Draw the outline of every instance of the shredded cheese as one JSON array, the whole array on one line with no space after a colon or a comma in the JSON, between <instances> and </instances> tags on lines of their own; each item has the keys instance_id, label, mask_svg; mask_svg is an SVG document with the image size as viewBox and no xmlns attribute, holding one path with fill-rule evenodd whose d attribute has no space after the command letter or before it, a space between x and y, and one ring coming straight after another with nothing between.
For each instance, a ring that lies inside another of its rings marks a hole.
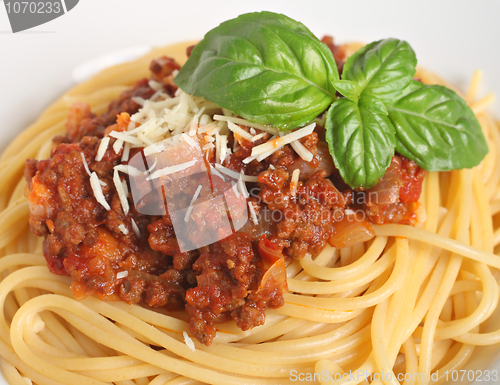
<instances>
[{"instance_id":1,"label":"shredded cheese","mask_svg":"<svg viewBox=\"0 0 500 385\"><path fill-rule=\"evenodd\" d=\"M236 118L231 116L215 115L214 114L213 119L216 120L230 122L237 124L245 125L246 126L256 128L262 131L269 133L273 135L278 135L280 131L277 129L272 127L268 127L257 123L252 123L244 119L240 118Z\"/></svg>"},{"instance_id":2,"label":"shredded cheese","mask_svg":"<svg viewBox=\"0 0 500 385\"><path fill-rule=\"evenodd\" d=\"M231 121L227 121L228 127L231 131L248 141L251 142L253 141L254 136L252 135L248 132L243 129L242 128Z\"/></svg>"},{"instance_id":3,"label":"shredded cheese","mask_svg":"<svg viewBox=\"0 0 500 385\"><path fill-rule=\"evenodd\" d=\"M156 179L163 176L169 175L176 172L182 171L188 168L193 166L198 161L194 160L192 160L187 162L180 164L172 166L168 166L162 169L156 171L148 177L145 179L148 180Z\"/></svg>"},{"instance_id":4,"label":"shredded cheese","mask_svg":"<svg viewBox=\"0 0 500 385\"><path fill-rule=\"evenodd\" d=\"M119 279L121 279L127 277L129 273L128 272L126 269L125 271L121 271L116 274L116 278Z\"/></svg>"},{"instance_id":5,"label":"shredded cheese","mask_svg":"<svg viewBox=\"0 0 500 385\"><path fill-rule=\"evenodd\" d=\"M90 170L88 166L88 164L83 153L81 153L84 168L89 176L91 176L91 174ZM107 185L104 181L100 180L99 181L100 185L103 186L107 186Z\"/></svg>"},{"instance_id":6,"label":"shredded cheese","mask_svg":"<svg viewBox=\"0 0 500 385\"><path fill-rule=\"evenodd\" d=\"M269 134L264 132L256 135L252 138L252 142L254 142L266 136L267 135Z\"/></svg>"},{"instance_id":7,"label":"shredded cheese","mask_svg":"<svg viewBox=\"0 0 500 385\"><path fill-rule=\"evenodd\" d=\"M81 156L83 161L83 165L85 170L90 177L91 175L91 173L89 169L88 164L82 151Z\"/></svg>"},{"instance_id":8,"label":"shredded cheese","mask_svg":"<svg viewBox=\"0 0 500 385\"><path fill-rule=\"evenodd\" d=\"M122 162L125 162L129 160L130 148L131 147L130 143L125 143L124 146L124 148L121 159Z\"/></svg>"},{"instance_id":9,"label":"shredded cheese","mask_svg":"<svg viewBox=\"0 0 500 385\"><path fill-rule=\"evenodd\" d=\"M138 175L144 174L139 170L129 165L125 165L121 164L114 167L115 170L125 173L133 177L140 176Z\"/></svg>"},{"instance_id":10,"label":"shredded cheese","mask_svg":"<svg viewBox=\"0 0 500 385\"><path fill-rule=\"evenodd\" d=\"M257 158L254 156L250 156L246 158L241 161L245 164L247 164L251 162Z\"/></svg>"},{"instance_id":11,"label":"shredded cheese","mask_svg":"<svg viewBox=\"0 0 500 385\"><path fill-rule=\"evenodd\" d=\"M202 185L199 185L194 195L191 200L190 204L187 211L186 212L184 219L185 222L188 222L190 216L193 209L193 204L197 199L202 188Z\"/></svg>"},{"instance_id":12,"label":"shredded cheese","mask_svg":"<svg viewBox=\"0 0 500 385\"><path fill-rule=\"evenodd\" d=\"M122 208L125 215L127 215L130 209L127 197L123 188L123 185L121 180L117 169L115 167L114 172L113 179L117 193L119 197Z\"/></svg>"},{"instance_id":13,"label":"shredded cheese","mask_svg":"<svg viewBox=\"0 0 500 385\"><path fill-rule=\"evenodd\" d=\"M254 225L258 225L258 219L256 214L255 209L252 202L249 201L248 203L248 207L250 212L251 218Z\"/></svg>"},{"instance_id":14,"label":"shredded cheese","mask_svg":"<svg viewBox=\"0 0 500 385\"><path fill-rule=\"evenodd\" d=\"M279 136L253 148L250 156L257 156L259 159L259 155L268 154L266 157L270 155L275 151L282 147L306 136L311 134L314 130L316 124L313 123L300 129L292 132L283 136Z\"/></svg>"},{"instance_id":15,"label":"shredded cheese","mask_svg":"<svg viewBox=\"0 0 500 385\"><path fill-rule=\"evenodd\" d=\"M131 221L132 229L134 233L137 238L141 238L140 230L139 229L134 219L131 219Z\"/></svg>"},{"instance_id":16,"label":"shredded cheese","mask_svg":"<svg viewBox=\"0 0 500 385\"><path fill-rule=\"evenodd\" d=\"M125 180L122 181L122 186L126 196L128 196L129 193L127 184Z\"/></svg>"},{"instance_id":17,"label":"shredded cheese","mask_svg":"<svg viewBox=\"0 0 500 385\"><path fill-rule=\"evenodd\" d=\"M105 209L109 211L110 207L104 196L100 183L99 184L100 181L96 173L94 172L93 171L90 177L90 184L93 191L93 193L98 203L100 203Z\"/></svg>"},{"instance_id":18,"label":"shredded cheese","mask_svg":"<svg viewBox=\"0 0 500 385\"><path fill-rule=\"evenodd\" d=\"M240 178L247 182L257 182L257 177L255 176L250 176L236 172L221 165L217 164L215 164L215 168L219 170L221 172L235 179L239 179Z\"/></svg>"},{"instance_id":19,"label":"shredded cheese","mask_svg":"<svg viewBox=\"0 0 500 385\"><path fill-rule=\"evenodd\" d=\"M166 149L165 145L156 143L154 143L144 148L143 152L145 156L147 156L162 152L163 151Z\"/></svg>"},{"instance_id":20,"label":"shredded cheese","mask_svg":"<svg viewBox=\"0 0 500 385\"><path fill-rule=\"evenodd\" d=\"M221 135L220 138L220 155L219 153L220 159L219 157L221 165L230 151L227 147L228 142L227 137L226 135Z\"/></svg>"},{"instance_id":21,"label":"shredded cheese","mask_svg":"<svg viewBox=\"0 0 500 385\"><path fill-rule=\"evenodd\" d=\"M142 106L144 106L144 105L146 101L144 98L140 97L132 97L132 101L133 101L138 104Z\"/></svg>"},{"instance_id":22,"label":"shredded cheese","mask_svg":"<svg viewBox=\"0 0 500 385\"><path fill-rule=\"evenodd\" d=\"M116 154L120 154L119 153L123 146L124 142L123 140L119 139L118 140L117 139L113 145L113 150L114 150Z\"/></svg>"},{"instance_id":23,"label":"shredded cheese","mask_svg":"<svg viewBox=\"0 0 500 385\"><path fill-rule=\"evenodd\" d=\"M154 80L149 80L148 84L150 88L151 88L156 91L161 90L163 87L161 83Z\"/></svg>"},{"instance_id":24,"label":"shredded cheese","mask_svg":"<svg viewBox=\"0 0 500 385\"><path fill-rule=\"evenodd\" d=\"M129 233L129 232L125 225L124 224L120 224L118 227L123 234L126 235Z\"/></svg>"},{"instance_id":25,"label":"shredded cheese","mask_svg":"<svg viewBox=\"0 0 500 385\"><path fill-rule=\"evenodd\" d=\"M242 172L238 180L237 184L240 191L245 198L248 198L250 195L246 187L246 185L242 178Z\"/></svg>"},{"instance_id":26,"label":"shredded cheese","mask_svg":"<svg viewBox=\"0 0 500 385\"><path fill-rule=\"evenodd\" d=\"M152 163L151 167L145 172L148 173L152 172L155 168L157 163L157 159L155 159L153 165Z\"/></svg>"},{"instance_id":27,"label":"shredded cheese","mask_svg":"<svg viewBox=\"0 0 500 385\"><path fill-rule=\"evenodd\" d=\"M112 131L109 135L110 137L114 137L114 138L123 140L125 142L140 146L142 146L143 142L139 139L127 133L123 132Z\"/></svg>"},{"instance_id":28,"label":"shredded cheese","mask_svg":"<svg viewBox=\"0 0 500 385\"><path fill-rule=\"evenodd\" d=\"M96 161L101 161L108 147L110 141L110 137L104 137L103 139L102 137L100 144L98 148L97 154L95 158Z\"/></svg>"},{"instance_id":29,"label":"shredded cheese","mask_svg":"<svg viewBox=\"0 0 500 385\"><path fill-rule=\"evenodd\" d=\"M296 194L298 186L299 181L300 169L295 169L292 174L292 176L290 184L290 192L292 196L296 196Z\"/></svg>"},{"instance_id":30,"label":"shredded cheese","mask_svg":"<svg viewBox=\"0 0 500 385\"><path fill-rule=\"evenodd\" d=\"M188 143L190 146L195 147L197 144L190 136L185 133L183 133L182 136L186 143Z\"/></svg>"},{"instance_id":31,"label":"shredded cheese","mask_svg":"<svg viewBox=\"0 0 500 385\"><path fill-rule=\"evenodd\" d=\"M221 145L221 137L217 131L215 134L215 149L216 147L215 161L216 163L220 161Z\"/></svg>"},{"instance_id":32,"label":"shredded cheese","mask_svg":"<svg viewBox=\"0 0 500 385\"><path fill-rule=\"evenodd\" d=\"M304 161L309 162L313 159L313 154L305 147L298 141L291 142L291 146L295 151Z\"/></svg>"}]
</instances>

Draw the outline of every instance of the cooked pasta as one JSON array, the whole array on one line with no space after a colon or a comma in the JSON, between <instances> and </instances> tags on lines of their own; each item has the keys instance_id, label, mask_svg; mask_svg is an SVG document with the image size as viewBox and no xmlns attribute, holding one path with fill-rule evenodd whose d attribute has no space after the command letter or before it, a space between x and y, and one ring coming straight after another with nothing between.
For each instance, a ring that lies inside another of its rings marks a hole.
<instances>
[{"instance_id":1,"label":"cooked pasta","mask_svg":"<svg viewBox=\"0 0 500 385\"><path fill-rule=\"evenodd\" d=\"M420 199L426 219L415 227L391 224L374 226L376 238L341 250L328 246L317 256L294 261L287 267L288 289L283 307L266 312L266 324L244 332L233 323L218 324L216 337L210 347L194 341L194 351L184 341L188 326L183 312L175 313L89 297L77 302L70 291L71 278L50 273L43 256L42 239L31 234L28 222L29 208L23 171L26 158L49 158L53 136L63 133L69 105L76 101L87 102L95 113L103 113L109 102L147 73L148 62L153 58L166 54L183 63L186 43L154 50L144 58L108 69L74 88L53 104L5 150L1 158L0 268L2 279L0 285L0 367L11 385L24 385L30 381L39 385L72 384L162 385L210 383L215 384L289 384L309 380L322 384L342 383L367 384L371 373L372 384L440 384L446 381L445 371L462 368L473 355L476 346L500 343L500 330L491 331L485 325L498 306L499 288L498 284L500 225L497 215L500 211L500 133L498 123L485 111L493 96L477 99L480 72L475 74L466 98L481 123L490 151L480 166L473 169L427 174ZM421 68L415 76L425 83L442 84L441 79ZM342 380L341 373L365 373ZM381 380L377 374L392 374Z\"/></svg>"}]
</instances>

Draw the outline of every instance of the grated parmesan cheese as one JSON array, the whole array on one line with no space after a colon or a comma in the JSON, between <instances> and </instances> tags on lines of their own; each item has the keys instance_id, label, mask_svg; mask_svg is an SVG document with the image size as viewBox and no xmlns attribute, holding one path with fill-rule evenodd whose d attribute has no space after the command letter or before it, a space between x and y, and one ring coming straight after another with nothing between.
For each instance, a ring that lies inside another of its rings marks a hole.
<instances>
[{"instance_id":1,"label":"grated parmesan cheese","mask_svg":"<svg viewBox=\"0 0 500 385\"><path fill-rule=\"evenodd\" d=\"M193 139L188 135L185 133L183 133L182 136L186 143L188 143L190 146L195 147L197 144L194 139Z\"/></svg>"},{"instance_id":2,"label":"grated parmesan cheese","mask_svg":"<svg viewBox=\"0 0 500 385\"><path fill-rule=\"evenodd\" d=\"M165 150L166 149L165 145L156 143L154 143L144 148L143 152L145 156L148 156L154 154L159 153Z\"/></svg>"},{"instance_id":3,"label":"grated parmesan cheese","mask_svg":"<svg viewBox=\"0 0 500 385\"><path fill-rule=\"evenodd\" d=\"M129 233L129 232L125 225L124 224L120 224L118 227L123 234L126 235Z\"/></svg>"},{"instance_id":4,"label":"grated parmesan cheese","mask_svg":"<svg viewBox=\"0 0 500 385\"><path fill-rule=\"evenodd\" d=\"M221 165L217 164L215 164L215 168L219 170L221 172L235 179L239 179L240 178L247 182L257 182L257 177L255 176L250 176L236 172Z\"/></svg>"},{"instance_id":5,"label":"grated parmesan cheese","mask_svg":"<svg viewBox=\"0 0 500 385\"><path fill-rule=\"evenodd\" d=\"M132 101L133 101L138 104L142 106L144 106L144 105L146 101L144 98L140 97L132 97Z\"/></svg>"},{"instance_id":6,"label":"grated parmesan cheese","mask_svg":"<svg viewBox=\"0 0 500 385\"><path fill-rule=\"evenodd\" d=\"M186 212L184 219L185 222L188 222L190 216L193 209L193 204L197 199L202 188L202 185L199 185L191 201L187 211Z\"/></svg>"},{"instance_id":7,"label":"grated parmesan cheese","mask_svg":"<svg viewBox=\"0 0 500 385\"><path fill-rule=\"evenodd\" d=\"M138 176L142 174L142 172L136 168L129 165L125 165L121 164L114 167L115 170L122 172L134 177Z\"/></svg>"},{"instance_id":8,"label":"grated parmesan cheese","mask_svg":"<svg viewBox=\"0 0 500 385\"><path fill-rule=\"evenodd\" d=\"M217 131L215 134L215 150L216 148L215 161L216 163L219 162L220 158L221 148L221 137Z\"/></svg>"},{"instance_id":9,"label":"grated parmesan cheese","mask_svg":"<svg viewBox=\"0 0 500 385\"><path fill-rule=\"evenodd\" d=\"M90 169L89 170L88 164L83 153L81 153L84 168L89 176L90 178L91 174ZM104 187L104 186L108 186L107 185L104 181L100 180L99 181L100 185Z\"/></svg>"},{"instance_id":10,"label":"grated parmesan cheese","mask_svg":"<svg viewBox=\"0 0 500 385\"><path fill-rule=\"evenodd\" d=\"M228 142L227 137L226 135L221 135L220 138L220 161L221 165L225 159L227 154L229 154L230 150L227 147Z\"/></svg>"},{"instance_id":11,"label":"grated parmesan cheese","mask_svg":"<svg viewBox=\"0 0 500 385\"><path fill-rule=\"evenodd\" d=\"M155 158L153 165L145 172L147 173L151 173L155 168L157 163L157 159Z\"/></svg>"},{"instance_id":12,"label":"grated parmesan cheese","mask_svg":"<svg viewBox=\"0 0 500 385\"><path fill-rule=\"evenodd\" d=\"M131 219L131 221L132 229L134 233L137 238L141 238L140 230L139 229L134 219Z\"/></svg>"},{"instance_id":13,"label":"grated parmesan cheese","mask_svg":"<svg viewBox=\"0 0 500 385\"><path fill-rule=\"evenodd\" d=\"M108 147L110 141L110 137L104 137L103 139L102 137L100 144L98 148L97 154L95 158L96 161L101 161Z\"/></svg>"},{"instance_id":14,"label":"grated parmesan cheese","mask_svg":"<svg viewBox=\"0 0 500 385\"><path fill-rule=\"evenodd\" d=\"M314 123L297 130L283 136L279 136L253 148L250 156L256 156L259 161L261 155L267 154L266 158L274 152L282 147L306 136L311 134L314 130L316 124Z\"/></svg>"},{"instance_id":15,"label":"grated parmesan cheese","mask_svg":"<svg viewBox=\"0 0 500 385\"><path fill-rule=\"evenodd\" d=\"M116 278L119 279L121 279L127 277L129 273L128 272L126 269L125 271L121 271L116 274Z\"/></svg>"},{"instance_id":16,"label":"grated parmesan cheese","mask_svg":"<svg viewBox=\"0 0 500 385\"><path fill-rule=\"evenodd\" d=\"M155 91L161 90L163 87L161 83L154 80L149 80L148 84L150 88L154 90Z\"/></svg>"},{"instance_id":17,"label":"grated parmesan cheese","mask_svg":"<svg viewBox=\"0 0 500 385\"><path fill-rule=\"evenodd\" d=\"M126 196L128 196L129 192L127 184L125 180L122 181L122 186Z\"/></svg>"},{"instance_id":18,"label":"grated parmesan cheese","mask_svg":"<svg viewBox=\"0 0 500 385\"><path fill-rule=\"evenodd\" d=\"M124 271L120 271L117 273L116 274L116 279L121 279L127 277L128 277L128 271L126 270Z\"/></svg>"},{"instance_id":19,"label":"grated parmesan cheese","mask_svg":"<svg viewBox=\"0 0 500 385\"><path fill-rule=\"evenodd\" d=\"M230 130L241 137L250 142L252 142L254 137L253 135L243 129L242 128L231 121L228 121L227 123L229 130Z\"/></svg>"},{"instance_id":20,"label":"grated parmesan cheese","mask_svg":"<svg viewBox=\"0 0 500 385\"><path fill-rule=\"evenodd\" d=\"M88 164L83 153L84 152L81 152L81 156L83 161L83 165L85 170L90 177L91 175L91 173L89 169Z\"/></svg>"},{"instance_id":21,"label":"grated parmesan cheese","mask_svg":"<svg viewBox=\"0 0 500 385\"><path fill-rule=\"evenodd\" d=\"M250 127L256 128L262 131L269 133L273 135L279 135L279 130L275 128L271 127L269 127L256 123L252 123L246 120L241 118L237 118L229 116L218 115L214 115L212 119L216 120L229 122L230 120L232 123L244 125Z\"/></svg>"},{"instance_id":22,"label":"grated parmesan cheese","mask_svg":"<svg viewBox=\"0 0 500 385\"><path fill-rule=\"evenodd\" d=\"M252 202L249 201L248 203L248 207L250 212L252 221L254 225L258 225L258 219L256 214L255 209Z\"/></svg>"},{"instance_id":23,"label":"grated parmesan cheese","mask_svg":"<svg viewBox=\"0 0 500 385\"><path fill-rule=\"evenodd\" d=\"M182 171L188 168L193 166L198 161L194 160L193 160L180 164L172 166L168 166L162 169L156 171L145 179L148 180L156 179L163 176L169 175L176 172Z\"/></svg>"},{"instance_id":24,"label":"grated parmesan cheese","mask_svg":"<svg viewBox=\"0 0 500 385\"><path fill-rule=\"evenodd\" d=\"M257 158L254 156L250 156L246 158L241 161L245 164L247 164L251 162Z\"/></svg>"},{"instance_id":25,"label":"grated parmesan cheese","mask_svg":"<svg viewBox=\"0 0 500 385\"><path fill-rule=\"evenodd\" d=\"M123 184L122 183L117 169L115 167L114 172L113 179L117 193L119 197L120 202L125 215L127 215L130 209L127 197L123 188ZM128 230L127 233L123 233L128 234Z\"/></svg>"},{"instance_id":26,"label":"grated parmesan cheese","mask_svg":"<svg viewBox=\"0 0 500 385\"><path fill-rule=\"evenodd\" d=\"M125 143L124 146L124 148L121 159L122 162L127 162L129 160L130 148L131 147L130 143Z\"/></svg>"},{"instance_id":27,"label":"grated parmesan cheese","mask_svg":"<svg viewBox=\"0 0 500 385\"><path fill-rule=\"evenodd\" d=\"M93 171L90 177L90 184L93 191L93 193L98 203L100 203L105 209L109 211L110 207L103 194L99 179L96 173L94 172Z\"/></svg>"},{"instance_id":28,"label":"grated parmesan cheese","mask_svg":"<svg viewBox=\"0 0 500 385\"><path fill-rule=\"evenodd\" d=\"M266 136L269 133L264 133L266 132L255 135L252 139L252 142L254 142Z\"/></svg>"},{"instance_id":29,"label":"grated parmesan cheese","mask_svg":"<svg viewBox=\"0 0 500 385\"><path fill-rule=\"evenodd\" d=\"M184 342L194 353L195 349L195 345L193 341L185 331L183 331Z\"/></svg>"},{"instance_id":30,"label":"grated parmesan cheese","mask_svg":"<svg viewBox=\"0 0 500 385\"><path fill-rule=\"evenodd\" d=\"M117 139L113 145L113 150L114 150L116 154L118 154L122 148L124 143L124 141L120 139Z\"/></svg>"},{"instance_id":31,"label":"grated parmesan cheese","mask_svg":"<svg viewBox=\"0 0 500 385\"><path fill-rule=\"evenodd\" d=\"M112 131L109 135L110 137L114 137L116 139L120 139L124 141L125 142L140 146L143 146L143 142L139 139L131 135L127 132L128 133L122 132Z\"/></svg>"},{"instance_id":32,"label":"grated parmesan cheese","mask_svg":"<svg viewBox=\"0 0 500 385\"><path fill-rule=\"evenodd\" d=\"M295 169L292 174L292 176L290 184L290 193L293 195L291 196L295 196L297 191L299 181L300 169Z\"/></svg>"},{"instance_id":33,"label":"grated parmesan cheese","mask_svg":"<svg viewBox=\"0 0 500 385\"><path fill-rule=\"evenodd\" d=\"M237 184L240 191L245 198L248 198L250 195L246 187L246 185L242 178L242 172L238 180Z\"/></svg>"},{"instance_id":34,"label":"grated parmesan cheese","mask_svg":"<svg viewBox=\"0 0 500 385\"><path fill-rule=\"evenodd\" d=\"M295 141L291 143L291 146L295 151L304 161L309 162L313 159L313 154L304 146L299 141Z\"/></svg>"}]
</instances>

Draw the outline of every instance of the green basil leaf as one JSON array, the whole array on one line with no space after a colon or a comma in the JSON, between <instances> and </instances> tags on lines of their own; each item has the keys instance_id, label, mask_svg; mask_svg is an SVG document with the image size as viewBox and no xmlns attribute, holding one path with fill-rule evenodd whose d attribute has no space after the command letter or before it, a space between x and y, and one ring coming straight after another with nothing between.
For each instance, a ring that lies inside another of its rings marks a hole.
<instances>
[{"instance_id":1,"label":"green basil leaf","mask_svg":"<svg viewBox=\"0 0 500 385\"><path fill-rule=\"evenodd\" d=\"M454 169L470 168L478 165L487 153L488 148L479 123L471 109L467 106L466 102L453 91L445 87L436 85L423 85L412 84L413 90L400 98L388 107L389 117L396 129L396 150L407 158L412 159L420 166L429 171L446 171Z\"/></svg>"},{"instance_id":2,"label":"green basil leaf","mask_svg":"<svg viewBox=\"0 0 500 385\"><path fill-rule=\"evenodd\" d=\"M343 71L342 79L358 82L364 94L370 94L377 97L385 103L389 102L400 95L401 91L407 86L415 74L416 70L416 57L414 51L407 42L391 38L374 42L360 49L346 60Z\"/></svg>"},{"instance_id":3,"label":"green basil leaf","mask_svg":"<svg viewBox=\"0 0 500 385\"><path fill-rule=\"evenodd\" d=\"M359 100L359 104L379 114L386 116L388 115L388 111L385 105L381 100L376 97L372 95L367 95L363 94Z\"/></svg>"},{"instance_id":4,"label":"green basil leaf","mask_svg":"<svg viewBox=\"0 0 500 385\"><path fill-rule=\"evenodd\" d=\"M369 188L378 183L388 167L394 154L395 144L395 135L394 128L387 116L379 114L361 104L359 105L345 98L341 98L334 102L327 113L325 128L326 128L326 137L333 160L343 179L351 188Z\"/></svg>"},{"instance_id":5,"label":"green basil leaf","mask_svg":"<svg viewBox=\"0 0 500 385\"><path fill-rule=\"evenodd\" d=\"M175 79L175 83L187 93L205 98L251 121L284 129L291 129L305 124L313 119L328 107L335 98L335 89L332 83L340 77L332 54L329 48L315 37L304 25L283 15L269 12L245 14L223 23L206 34L204 38L193 50L190 57Z\"/></svg>"},{"instance_id":6,"label":"green basil leaf","mask_svg":"<svg viewBox=\"0 0 500 385\"><path fill-rule=\"evenodd\" d=\"M356 103L358 102L361 90L357 82L346 80L339 80L332 82L336 90L345 97L352 101Z\"/></svg>"},{"instance_id":7,"label":"green basil leaf","mask_svg":"<svg viewBox=\"0 0 500 385\"><path fill-rule=\"evenodd\" d=\"M393 100L393 102L397 99L399 99L406 95L418 90L421 88L425 87L425 83L424 85L422 82L415 80L411 80L408 85L404 88L399 96Z\"/></svg>"}]
</instances>

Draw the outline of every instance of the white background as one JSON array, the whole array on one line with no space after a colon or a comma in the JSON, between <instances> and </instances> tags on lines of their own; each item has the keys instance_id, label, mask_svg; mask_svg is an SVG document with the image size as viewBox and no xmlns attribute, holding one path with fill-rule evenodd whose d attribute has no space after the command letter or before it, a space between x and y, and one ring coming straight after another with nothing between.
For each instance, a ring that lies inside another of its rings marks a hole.
<instances>
[{"instance_id":1,"label":"white background","mask_svg":"<svg viewBox=\"0 0 500 385\"><path fill-rule=\"evenodd\" d=\"M492 0L473 1L459 0L421 0L417 1L377 0L323 1L317 0L283 1L271 0L234 1L204 0L82 0L70 13L48 23L20 33L12 34L5 9L0 0L0 150L59 95L73 84L71 73L76 66L93 58L132 46L159 45L200 38L209 30L225 20L246 12L265 10L280 12L304 23L319 37L329 33L339 42L355 40L368 42L387 37L395 37L407 40L417 53L419 64L434 70L463 90L466 86L474 69L481 68L485 72L482 94L493 90L500 95L500 22L500 2ZM500 118L499 104L497 101L490 111ZM487 362L486 358L479 361Z\"/></svg>"}]
</instances>

